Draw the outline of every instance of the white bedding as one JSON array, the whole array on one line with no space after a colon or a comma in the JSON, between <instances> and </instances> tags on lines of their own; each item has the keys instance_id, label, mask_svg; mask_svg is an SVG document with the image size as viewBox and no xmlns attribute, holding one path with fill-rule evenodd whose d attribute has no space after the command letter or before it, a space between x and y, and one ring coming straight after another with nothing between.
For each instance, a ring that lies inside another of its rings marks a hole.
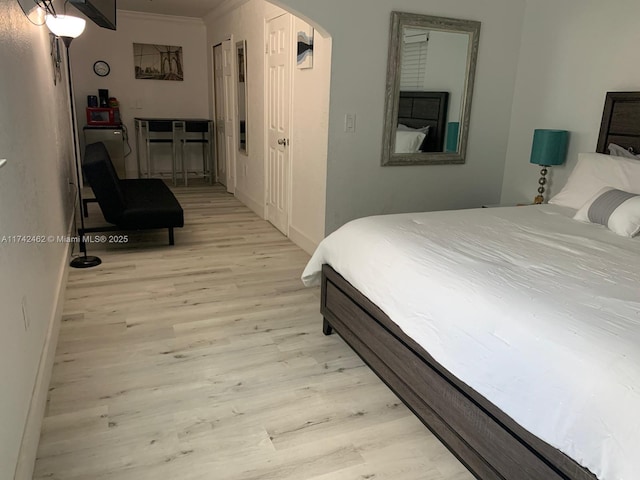
<instances>
[{"instance_id":1,"label":"white bedding","mask_svg":"<svg viewBox=\"0 0 640 480\"><path fill-rule=\"evenodd\" d=\"M319 284L322 263L327 263L372 301L448 370L473 388L532 433L557 448L604 480L637 480L640 476L640 267L640 239L621 238L603 227L572 221L573 210L550 205L394 215L359 219L344 226L322 242L302 275L305 285Z\"/></svg>"}]
</instances>

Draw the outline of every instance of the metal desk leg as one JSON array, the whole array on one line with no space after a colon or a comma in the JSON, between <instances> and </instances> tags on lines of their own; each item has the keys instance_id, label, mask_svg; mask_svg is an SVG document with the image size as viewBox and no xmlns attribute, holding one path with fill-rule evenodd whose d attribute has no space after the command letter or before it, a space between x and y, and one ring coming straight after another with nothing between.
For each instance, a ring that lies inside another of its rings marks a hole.
<instances>
[{"instance_id":1,"label":"metal desk leg","mask_svg":"<svg viewBox=\"0 0 640 480\"><path fill-rule=\"evenodd\" d=\"M207 168L208 166L209 183L212 185L214 182L214 163L213 159L214 137L213 122L209 121L208 132L208 137L207 152L208 154L207 159L208 163Z\"/></svg>"},{"instance_id":2,"label":"metal desk leg","mask_svg":"<svg viewBox=\"0 0 640 480\"><path fill-rule=\"evenodd\" d=\"M184 139L181 139L181 150L182 164L182 168L184 183L184 187L188 186L188 174L187 163L185 160L185 152L186 138L182 138Z\"/></svg>"},{"instance_id":3,"label":"metal desk leg","mask_svg":"<svg viewBox=\"0 0 640 480\"><path fill-rule=\"evenodd\" d=\"M147 178L152 178L151 163L150 140L149 135L149 126L147 121L145 121L144 124L145 133L146 153L145 157L146 163Z\"/></svg>"},{"instance_id":4,"label":"metal desk leg","mask_svg":"<svg viewBox=\"0 0 640 480\"><path fill-rule=\"evenodd\" d=\"M135 135L136 157L138 176L138 178L142 178L141 164L140 159L140 133L141 123L137 118L134 122Z\"/></svg>"},{"instance_id":5,"label":"metal desk leg","mask_svg":"<svg viewBox=\"0 0 640 480\"><path fill-rule=\"evenodd\" d=\"M173 144L172 173L174 185L177 185L178 167L182 171L183 179L186 186L186 176L184 170L185 161L184 154L184 150L182 147L185 129L185 123L182 121L173 121ZM178 143L181 143L180 148L178 148Z\"/></svg>"}]
</instances>

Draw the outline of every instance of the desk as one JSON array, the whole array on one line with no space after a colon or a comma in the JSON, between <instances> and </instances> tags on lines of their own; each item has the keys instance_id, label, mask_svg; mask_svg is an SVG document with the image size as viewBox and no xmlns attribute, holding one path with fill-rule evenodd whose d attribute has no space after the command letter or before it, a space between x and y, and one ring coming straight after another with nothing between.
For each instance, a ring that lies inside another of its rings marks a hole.
<instances>
[{"instance_id":1,"label":"desk","mask_svg":"<svg viewBox=\"0 0 640 480\"><path fill-rule=\"evenodd\" d=\"M134 117L137 167L139 178L150 178L163 175L159 172L154 172L154 166L149 146L154 143L172 144L172 164L171 175L175 186L178 174L177 163L179 157L181 165L180 172L185 185L187 184L187 176L191 173L201 176L213 183L213 144L214 138L213 133L213 123L210 119L194 118L174 118ZM185 126L191 124L204 124L208 124L201 134L199 142L203 144L203 164L202 171L188 172L185 159L183 153L185 144L194 140L189 134L188 130ZM144 164L147 169L144 173L142 169L140 141L144 141ZM177 148L178 144L182 145L181 150Z\"/></svg>"}]
</instances>

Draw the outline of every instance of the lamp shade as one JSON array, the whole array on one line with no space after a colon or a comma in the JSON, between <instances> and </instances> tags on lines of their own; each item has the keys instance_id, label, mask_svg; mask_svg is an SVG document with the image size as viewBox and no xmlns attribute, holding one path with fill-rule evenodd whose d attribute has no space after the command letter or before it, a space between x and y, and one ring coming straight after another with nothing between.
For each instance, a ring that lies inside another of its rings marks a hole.
<instances>
[{"instance_id":1,"label":"lamp shade","mask_svg":"<svg viewBox=\"0 0 640 480\"><path fill-rule=\"evenodd\" d=\"M46 15L46 24L47 26L53 34L59 37L76 38L82 34L86 25L86 20L81 18L67 15Z\"/></svg>"},{"instance_id":2,"label":"lamp shade","mask_svg":"<svg viewBox=\"0 0 640 480\"><path fill-rule=\"evenodd\" d=\"M539 165L550 166L562 165L565 161L567 152L569 132L564 130L535 129L534 134L531 154L530 163Z\"/></svg>"},{"instance_id":3,"label":"lamp shade","mask_svg":"<svg viewBox=\"0 0 640 480\"><path fill-rule=\"evenodd\" d=\"M446 150L446 152L458 152L459 130L459 122L449 122L447 125Z\"/></svg>"}]
</instances>

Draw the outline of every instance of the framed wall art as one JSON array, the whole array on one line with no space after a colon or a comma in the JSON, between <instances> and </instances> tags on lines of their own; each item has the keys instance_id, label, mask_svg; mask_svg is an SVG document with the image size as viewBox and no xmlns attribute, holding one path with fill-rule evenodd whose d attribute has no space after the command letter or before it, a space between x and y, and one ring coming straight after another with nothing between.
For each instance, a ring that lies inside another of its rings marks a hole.
<instances>
[{"instance_id":1,"label":"framed wall art","mask_svg":"<svg viewBox=\"0 0 640 480\"><path fill-rule=\"evenodd\" d=\"M184 81L183 62L183 54L181 46L172 46L162 45L133 43L135 76L136 79L153 80Z\"/></svg>"}]
</instances>

